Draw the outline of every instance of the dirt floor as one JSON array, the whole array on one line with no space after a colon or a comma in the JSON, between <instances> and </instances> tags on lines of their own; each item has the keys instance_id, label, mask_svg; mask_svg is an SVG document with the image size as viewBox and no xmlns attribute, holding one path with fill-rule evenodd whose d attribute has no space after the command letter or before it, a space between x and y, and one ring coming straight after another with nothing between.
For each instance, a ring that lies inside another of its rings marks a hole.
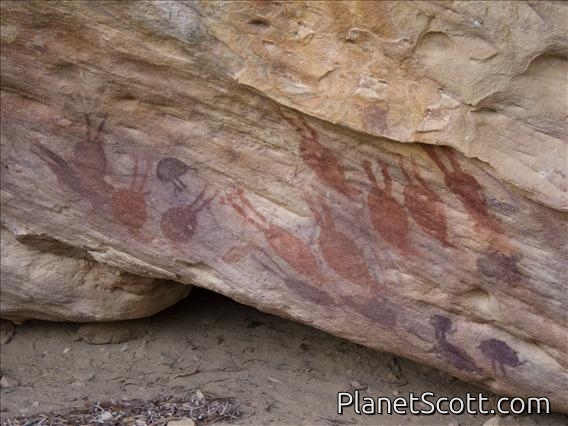
<instances>
[{"instance_id":1,"label":"dirt floor","mask_svg":"<svg viewBox=\"0 0 568 426\"><path fill-rule=\"evenodd\" d=\"M379 353L302 325L260 312L209 292L196 289L189 298L153 318L125 323L112 329L61 323L29 322L17 327L13 338L1 347L2 393L2 423L13 417L83 405L87 402L166 396L184 397L190 390L237 398L244 415L236 424L257 425L459 425L482 425L489 421L491 425L568 425L568 417L557 415L510 417L491 420L493 416L452 415L416 416L358 416L350 409L342 417L336 414L337 392L363 388L362 395L395 397L431 391L437 395L465 397L467 392L478 394L482 389L462 382L436 370L387 354ZM90 344L121 341L130 338L123 343Z\"/></svg>"}]
</instances>

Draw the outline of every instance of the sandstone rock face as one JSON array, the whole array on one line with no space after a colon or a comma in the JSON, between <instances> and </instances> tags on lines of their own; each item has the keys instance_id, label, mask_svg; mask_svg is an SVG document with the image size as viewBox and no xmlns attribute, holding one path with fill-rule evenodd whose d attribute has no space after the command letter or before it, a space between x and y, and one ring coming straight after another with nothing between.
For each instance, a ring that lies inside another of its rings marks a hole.
<instances>
[{"instance_id":1,"label":"sandstone rock face","mask_svg":"<svg viewBox=\"0 0 568 426\"><path fill-rule=\"evenodd\" d=\"M24 242L40 234L124 272L206 287L263 310L287 316L357 342L424 362L505 395L549 397L555 409L568 412L567 302L566 267L566 7L563 3L521 2L293 2L186 3L161 1L138 3L88 2L44 3L2 2L2 214L4 223Z\"/></svg>"},{"instance_id":2,"label":"sandstone rock face","mask_svg":"<svg viewBox=\"0 0 568 426\"><path fill-rule=\"evenodd\" d=\"M330 2L303 5L275 5L268 2L251 2L248 7L236 2L221 8L212 3L204 11L207 29L243 60L234 76L238 82L259 90L278 101L314 116L368 133L404 142L420 142L452 146L467 156L477 158L491 165L503 180L510 182L541 203L555 208L568 209L566 175L566 24L568 17L566 7L549 2L504 2L490 6L483 2Z\"/></svg>"},{"instance_id":3,"label":"sandstone rock face","mask_svg":"<svg viewBox=\"0 0 568 426\"><path fill-rule=\"evenodd\" d=\"M50 247L50 253L16 241L10 232L2 227L1 240L1 287L0 311L3 318L18 322L33 318L56 321L108 321L144 317L163 310L189 294L190 287L160 280L132 275L99 263L62 254L70 250L45 240L34 240L43 249Z\"/></svg>"}]
</instances>

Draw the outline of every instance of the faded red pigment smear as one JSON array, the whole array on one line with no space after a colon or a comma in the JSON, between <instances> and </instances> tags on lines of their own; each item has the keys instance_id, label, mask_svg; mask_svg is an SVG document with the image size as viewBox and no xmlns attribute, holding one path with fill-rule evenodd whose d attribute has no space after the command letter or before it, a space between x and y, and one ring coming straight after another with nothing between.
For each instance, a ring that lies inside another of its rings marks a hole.
<instances>
[{"instance_id":1,"label":"faded red pigment smear","mask_svg":"<svg viewBox=\"0 0 568 426\"><path fill-rule=\"evenodd\" d=\"M389 109L381 107L377 105L371 105L363 110L361 113L361 119L365 127L365 129L375 134L384 135L388 130L387 120Z\"/></svg>"},{"instance_id":2,"label":"faded red pigment smear","mask_svg":"<svg viewBox=\"0 0 568 426\"><path fill-rule=\"evenodd\" d=\"M432 349L433 352L440 356L444 360L457 369L470 373L480 374L484 371L477 366L473 358L462 349L444 340L441 340L436 343Z\"/></svg>"},{"instance_id":3,"label":"faded red pigment smear","mask_svg":"<svg viewBox=\"0 0 568 426\"><path fill-rule=\"evenodd\" d=\"M497 365L499 366L503 376L507 377L505 366L515 368L524 364L527 361L521 362L516 351L511 348L508 344L500 340L491 338L483 341L478 345L480 350L485 357L491 361L492 369L497 376Z\"/></svg>"},{"instance_id":4,"label":"faded red pigment smear","mask_svg":"<svg viewBox=\"0 0 568 426\"><path fill-rule=\"evenodd\" d=\"M94 208L102 209L110 201L113 216L133 234L136 235L145 222L147 217L144 190L148 176L148 168L146 167L142 179L138 182L138 160L136 160L134 168L134 176L130 189L116 189L111 185L105 182L104 178L107 172L107 162L101 138L101 134L107 117L106 113L93 135L91 135L89 115L86 115L86 139L75 143L73 159L70 164L56 154L37 143L35 153L47 164L57 177L60 183L91 202Z\"/></svg>"},{"instance_id":5,"label":"faded red pigment smear","mask_svg":"<svg viewBox=\"0 0 568 426\"><path fill-rule=\"evenodd\" d=\"M111 204L114 217L127 228L132 235L137 235L140 229L146 221L147 217L147 212L145 196L144 192L149 172L148 164L145 163L144 172L140 180L138 170L138 159L135 159L133 179L129 188L125 189L119 189L114 191L111 198Z\"/></svg>"},{"instance_id":6,"label":"faded red pigment smear","mask_svg":"<svg viewBox=\"0 0 568 426\"><path fill-rule=\"evenodd\" d=\"M477 260L477 271L487 279L504 282L513 285L527 280L526 278L521 272L518 267L518 263L521 258L520 254L508 255L498 250L489 250L489 251L479 256Z\"/></svg>"},{"instance_id":7,"label":"faded red pigment smear","mask_svg":"<svg viewBox=\"0 0 568 426\"><path fill-rule=\"evenodd\" d=\"M456 153L449 149L438 149L428 146L424 146L423 148L427 154L443 173L446 186L455 194L459 197L468 212L479 225L491 230L498 230L499 226L490 215L488 211L488 207L482 187L476 179L471 175L464 172L461 167L457 159ZM453 170L450 170L444 163L438 152L443 152L448 160L449 160Z\"/></svg>"},{"instance_id":8,"label":"faded red pigment smear","mask_svg":"<svg viewBox=\"0 0 568 426\"><path fill-rule=\"evenodd\" d=\"M320 143L318 133L299 116L293 117L287 116L280 110L279 115L294 128L301 138L300 147L300 154L303 160L322 182L339 192L348 197L353 198L360 194L359 190L349 185L346 180L345 173L345 169L331 150Z\"/></svg>"},{"instance_id":9,"label":"faded red pigment smear","mask_svg":"<svg viewBox=\"0 0 568 426\"><path fill-rule=\"evenodd\" d=\"M307 197L307 202L320 229L318 237L318 241L321 252L327 264L340 276L356 285L363 287L370 293L372 288L379 286L372 277L370 273L362 252L348 236L341 231L337 230L329 207L325 202L322 197L318 196L317 202L310 197Z\"/></svg>"},{"instance_id":10,"label":"faded red pigment smear","mask_svg":"<svg viewBox=\"0 0 568 426\"><path fill-rule=\"evenodd\" d=\"M88 201L96 208L102 208L108 199L108 194L113 191L112 186L103 181L106 173L106 158L100 136L106 120L106 114L96 130L94 136L91 136L91 126L89 115L86 113L86 139L76 143L74 147L74 154L69 163L52 151L38 143L32 148L32 152L45 162L55 175L62 186L70 189Z\"/></svg>"},{"instance_id":11,"label":"faded red pigment smear","mask_svg":"<svg viewBox=\"0 0 568 426\"><path fill-rule=\"evenodd\" d=\"M101 208L102 200L106 203L110 194L114 191L113 187L107 183L104 179L107 173L107 162L101 136L108 114L105 113L103 118L95 131L94 135L91 135L91 122L88 114L85 114L86 132L86 139L76 143L74 147L73 164L82 182L96 193L97 193L96 200L91 200L96 208Z\"/></svg>"},{"instance_id":12,"label":"faded red pigment smear","mask_svg":"<svg viewBox=\"0 0 568 426\"><path fill-rule=\"evenodd\" d=\"M91 135L91 124L89 114L85 114L86 130L86 139L80 141L75 144L74 149L73 162L85 177L89 177L93 180L101 179L107 172L107 161L101 137L101 134L108 116L106 112L94 134L95 135Z\"/></svg>"},{"instance_id":13,"label":"faded red pigment smear","mask_svg":"<svg viewBox=\"0 0 568 426\"><path fill-rule=\"evenodd\" d=\"M52 171L55 175L58 181L62 186L70 189L83 198L91 200L97 199L97 193L86 185L85 185L74 168L61 157L37 142L32 149L32 153L39 157Z\"/></svg>"},{"instance_id":14,"label":"faded red pigment smear","mask_svg":"<svg viewBox=\"0 0 568 426\"><path fill-rule=\"evenodd\" d=\"M431 189L428 186L421 176L413 160L412 163L412 173L410 174L404 167L403 161L400 159L400 167L408 182L403 192L405 204L411 216L422 229L429 235L435 238L445 246L452 246L448 241L447 220L443 208L443 203L440 197Z\"/></svg>"},{"instance_id":15,"label":"faded red pigment smear","mask_svg":"<svg viewBox=\"0 0 568 426\"><path fill-rule=\"evenodd\" d=\"M374 228L381 237L391 244L398 248L403 254L414 254L415 252L411 246L409 241L410 225L405 208L392 196L392 181L386 164L379 161L384 180L385 186L384 190L380 188L372 170L371 163L365 159L362 164L369 179L372 184L372 188L367 197L367 201L371 222Z\"/></svg>"},{"instance_id":16,"label":"faded red pigment smear","mask_svg":"<svg viewBox=\"0 0 568 426\"><path fill-rule=\"evenodd\" d=\"M173 242L189 242L195 233L197 226L197 214L206 206L215 199L216 195L203 200L206 189L205 187L192 203L185 205L173 207L164 212L161 217L160 224L162 232L167 239Z\"/></svg>"},{"instance_id":17,"label":"faded red pigment smear","mask_svg":"<svg viewBox=\"0 0 568 426\"><path fill-rule=\"evenodd\" d=\"M298 272L318 280L320 272L320 267L317 260L310 250L309 246L291 233L282 228L268 222L264 216L258 212L245 196L242 189L238 188L233 192L221 198L222 203L230 206L248 222L260 231L264 233L265 238L274 252L287 263Z\"/></svg>"},{"instance_id":18,"label":"faded red pigment smear","mask_svg":"<svg viewBox=\"0 0 568 426\"><path fill-rule=\"evenodd\" d=\"M292 277L289 277L278 265L278 264L268 257L274 266L270 267L267 263L255 256L255 260L260 264L268 271L280 278L290 290L299 296L303 299L313 302L315 304L323 306L330 306L335 304L334 300L330 295L313 285L302 282Z\"/></svg>"},{"instance_id":19,"label":"faded red pigment smear","mask_svg":"<svg viewBox=\"0 0 568 426\"><path fill-rule=\"evenodd\" d=\"M255 248L253 244L247 243L233 247L226 251L222 257L222 259L225 263L232 264L238 262Z\"/></svg>"},{"instance_id":20,"label":"faded red pigment smear","mask_svg":"<svg viewBox=\"0 0 568 426\"><path fill-rule=\"evenodd\" d=\"M357 297L353 296L343 297L347 304L360 314L372 320L376 321L380 324L391 329L396 327L401 307L395 304L388 299L378 295L368 298Z\"/></svg>"}]
</instances>

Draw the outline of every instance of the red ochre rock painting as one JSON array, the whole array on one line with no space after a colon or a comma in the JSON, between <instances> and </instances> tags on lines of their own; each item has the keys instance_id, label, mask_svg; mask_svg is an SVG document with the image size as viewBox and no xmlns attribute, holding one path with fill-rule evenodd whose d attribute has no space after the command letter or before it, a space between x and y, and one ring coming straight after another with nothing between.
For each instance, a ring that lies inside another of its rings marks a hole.
<instances>
[{"instance_id":1,"label":"red ochre rock painting","mask_svg":"<svg viewBox=\"0 0 568 426\"><path fill-rule=\"evenodd\" d=\"M111 203L113 215L120 223L126 227L131 234L137 235L147 219L147 212L145 194L145 188L149 173L149 161L144 161L144 171L141 177L139 175L139 159L134 159L134 171L131 183L128 188L118 189L113 192L111 198Z\"/></svg>"},{"instance_id":2,"label":"red ochre rock painting","mask_svg":"<svg viewBox=\"0 0 568 426\"><path fill-rule=\"evenodd\" d=\"M422 146L427 154L435 163L441 171L444 176L444 181L447 187L455 194L459 197L462 203L472 218L480 225L490 230L498 231L499 227L492 216L489 214L487 202L482 187L476 179L471 175L464 172L459 163L455 152L449 149L426 146ZM452 170L448 168L442 159L440 153L444 153L445 157L449 160Z\"/></svg>"},{"instance_id":3,"label":"red ochre rock painting","mask_svg":"<svg viewBox=\"0 0 568 426\"><path fill-rule=\"evenodd\" d=\"M73 150L74 154L71 160L67 161L52 151L38 143L32 148L32 152L42 159L57 177L59 183L90 202L94 208L101 209L106 202L108 195L114 189L103 180L106 173L106 158L100 136L106 120L106 113L92 137L91 132L91 124L88 113L85 117L86 125L86 139L78 141L75 145Z\"/></svg>"},{"instance_id":4,"label":"red ochre rock painting","mask_svg":"<svg viewBox=\"0 0 568 426\"><path fill-rule=\"evenodd\" d=\"M301 117L297 115L294 117L287 115L283 112L279 110L279 115L289 124L291 125L300 136L301 140L299 148L301 157L308 166L322 182L344 195L350 198L354 198L360 194L360 190L348 184L346 179L344 166L340 163L333 151L321 144L318 133Z\"/></svg>"},{"instance_id":5,"label":"red ochre rock painting","mask_svg":"<svg viewBox=\"0 0 568 426\"><path fill-rule=\"evenodd\" d=\"M368 267L362 252L356 245L349 236L342 232L337 230L329 207L321 196L317 196L317 201L310 197L306 198L310 209L319 227L318 241L319 247L325 261L339 276L364 289L370 294L379 286L369 272Z\"/></svg>"},{"instance_id":6,"label":"red ochre rock painting","mask_svg":"<svg viewBox=\"0 0 568 426\"><path fill-rule=\"evenodd\" d=\"M320 266L316 258L312 253L308 245L290 232L278 226L268 222L266 218L259 212L257 211L244 194L242 189L238 188L233 192L221 197L221 203L231 206L236 212L257 229L263 233L268 243L276 255L282 259L295 270L305 276L320 281Z\"/></svg>"},{"instance_id":7,"label":"red ochre rock painting","mask_svg":"<svg viewBox=\"0 0 568 426\"><path fill-rule=\"evenodd\" d=\"M39 143L35 143L32 152L42 160L51 170L55 175L59 184L71 190L83 198L90 200L96 200L97 196L96 192L83 183L74 167L71 165L61 157Z\"/></svg>"},{"instance_id":8,"label":"red ochre rock painting","mask_svg":"<svg viewBox=\"0 0 568 426\"><path fill-rule=\"evenodd\" d=\"M221 258L225 263L233 264L238 262L251 252L256 247L252 244L247 242L247 243L237 245L231 248L225 252Z\"/></svg>"},{"instance_id":9,"label":"red ochre rock painting","mask_svg":"<svg viewBox=\"0 0 568 426\"><path fill-rule=\"evenodd\" d=\"M100 208L103 200L107 204L108 197L115 189L104 180L107 173L107 161L102 141L101 134L108 116L106 113L95 131L94 135L91 135L91 122L88 114L85 115L86 129L86 139L78 141L75 145L72 162L82 182L96 193L98 202L94 202L96 208Z\"/></svg>"},{"instance_id":10,"label":"red ochre rock painting","mask_svg":"<svg viewBox=\"0 0 568 426\"><path fill-rule=\"evenodd\" d=\"M420 227L429 235L435 238L445 246L452 246L448 241L447 219L444 212L442 199L430 188L421 176L413 160L412 163L412 171L410 174L405 168L402 160L400 160L400 167L408 182L407 186L404 189L404 202L411 216Z\"/></svg>"},{"instance_id":11,"label":"red ochre rock painting","mask_svg":"<svg viewBox=\"0 0 568 426\"><path fill-rule=\"evenodd\" d=\"M94 208L101 209L110 202L113 217L135 236L146 221L147 215L144 190L148 176L148 167L146 167L142 177L139 181L138 166L138 159L135 160L133 180L129 188L117 189L105 182L104 178L107 172L107 161L101 139L101 133L107 118L106 114L92 136L90 131L91 123L88 113L86 119L86 139L75 143L72 161L68 162L50 150L37 143L32 150L39 158L43 160L56 176L60 183L91 203Z\"/></svg>"},{"instance_id":12,"label":"red ochre rock painting","mask_svg":"<svg viewBox=\"0 0 568 426\"><path fill-rule=\"evenodd\" d=\"M411 247L409 239L410 225L407 214L403 206L396 200L392 194L392 181L388 171L388 167L384 162L379 162L384 179L385 189L381 189L372 170L371 164L368 160L364 160L362 165L372 185L372 187L367 197L367 203L371 222L374 228L382 238L399 249L403 254L410 255L415 254L415 250Z\"/></svg>"},{"instance_id":13,"label":"red ochre rock painting","mask_svg":"<svg viewBox=\"0 0 568 426\"><path fill-rule=\"evenodd\" d=\"M268 264L254 255L255 260L260 264L268 271L280 278L284 283L288 289L302 298L315 304L323 306L330 306L335 304L335 299L327 293L316 286L309 283L305 283L287 275L285 271L280 268L277 263L268 257L273 267L269 266Z\"/></svg>"},{"instance_id":14,"label":"red ochre rock painting","mask_svg":"<svg viewBox=\"0 0 568 426\"><path fill-rule=\"evenodd\" d=\"M160 222L160 227L164 236L169 240L173 242L189 242L193 236L197 227L197 215L202 209L215 199L216 194L206 199L203 199L206 189L205 187L192 203L180 206L173 207L167 210L162 214Z\"/></svg>"},{"instance_id":15,"label":"red ochre rock painting","mask_svg":"<svg viewBox=\"0 0 568 426\"><path fill-rule=\"evenodd\" d=\"M81 172L82 176L89 177L93 180L103 179L107 172L107 162L101 136L108 114L105 114L99 125L95 131L94 135L91 135L91 123L89 114L85 114L86 130L86 138L77 142L74 147L73 163Z\"/></svg>"},{"instance_id":16,"label":"red ochre rock painting","mask_svg":"<svg viewBox=\"0 0 568 426\"><path fill-rule=\"evenodd\" d=\"M400 307L386 298L379 295L372 297L343 297L347 304L360 314L377 322L381 325L391 329L396 327L399 315Z\"/></svg>"}]
</instances>

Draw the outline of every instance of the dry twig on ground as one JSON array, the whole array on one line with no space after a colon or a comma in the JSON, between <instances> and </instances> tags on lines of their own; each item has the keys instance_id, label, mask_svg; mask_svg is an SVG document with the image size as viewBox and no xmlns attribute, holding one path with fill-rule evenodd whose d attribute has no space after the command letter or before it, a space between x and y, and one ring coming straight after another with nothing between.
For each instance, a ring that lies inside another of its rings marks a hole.
<instances>
[{"instance_id":1,"label":"dry twig on ground","mask_svg":"<svg viewBox=\"0 0 568 426\"><path fill-rule=\"evenodd\" d=\"M198 425L204 425L214 423L218 421L233 421L239 419L242 415L239 404L231 397L224 397L203 393L198 390L191 393L185 398L162 397L154 400L134 400L87 403L86 407L24 417L18 417L2 420L1 426L128 426L165 426L169 421L184 419L192 419Z\"/></svg>"}]
</instances>

